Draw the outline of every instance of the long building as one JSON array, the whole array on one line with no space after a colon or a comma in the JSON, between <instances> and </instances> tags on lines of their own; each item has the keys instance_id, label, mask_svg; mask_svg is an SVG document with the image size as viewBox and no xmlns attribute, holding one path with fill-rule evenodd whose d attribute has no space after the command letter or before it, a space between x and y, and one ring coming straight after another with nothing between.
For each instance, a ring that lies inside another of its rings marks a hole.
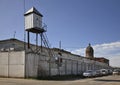
<instances>
[{"instance_id":1,"label":"long building","mask_svg":"<svg viewBox=\"0 0 120 85\"><path fill-rule=\"evenodd\" d=\"M111 68L108 63L96 61L95 59L90 59L93 58L90 53L90 58L88 57L89 55L88 51L87 57L85 57L78 55L73 54L70 52L66 51L62 49L56 48L49 48L38 46L37 48L36 45L30 44L31 49L26 48L27 43L24 42L17 39L8 39L6 40L1 40L0 43L0 76L3 77L13 77L28 78L32 78L49 76L62 75L81 75L84 71L88 70L92 70L107 69ZM87 49L86 49L87 51L89 50Z\"/></svg>"}]
</instances>

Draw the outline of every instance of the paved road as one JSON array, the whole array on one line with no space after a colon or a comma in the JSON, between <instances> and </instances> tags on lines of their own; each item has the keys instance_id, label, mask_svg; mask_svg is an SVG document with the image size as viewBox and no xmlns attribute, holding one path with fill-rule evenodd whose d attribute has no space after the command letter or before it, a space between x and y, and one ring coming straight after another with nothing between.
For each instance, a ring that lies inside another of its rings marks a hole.
<instances>
[{"instance_id":1,"label":"paved road","mask_svg":"<svg viewBox=\"0 0 120 85\"><path fill-rule=\"evenodd\" d=\"M40 80L26 79L20 79L6 78L0 78L0 85L120 85L120 76L104 76L106 77L91 78L82 79L72 80L59 81L49 80Z\"/></svg>"}]
</instances>

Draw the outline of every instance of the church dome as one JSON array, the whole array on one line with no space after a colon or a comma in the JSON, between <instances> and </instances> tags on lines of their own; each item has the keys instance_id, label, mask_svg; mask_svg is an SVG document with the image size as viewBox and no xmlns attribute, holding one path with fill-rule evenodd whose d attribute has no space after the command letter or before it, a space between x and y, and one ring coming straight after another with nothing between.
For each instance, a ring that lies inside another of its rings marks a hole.
<instances>
[{"instance_id":1,"label":"church dome","mask_svg":"<svg viewBox=\"0 0 120 85\"><path fill-rule=\"evenodd\" d=\"M92 58L90 59L94 58L94 50L91 46L91 44L89 44L89 45L86 49L86 57L88 58Z\"/></svg>"}]
</instances>

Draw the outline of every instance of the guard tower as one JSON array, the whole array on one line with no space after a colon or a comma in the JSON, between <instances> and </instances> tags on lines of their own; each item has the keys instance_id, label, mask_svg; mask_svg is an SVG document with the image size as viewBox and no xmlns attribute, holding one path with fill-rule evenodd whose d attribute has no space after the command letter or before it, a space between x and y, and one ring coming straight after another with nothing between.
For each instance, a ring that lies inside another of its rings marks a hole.
<instances>
[{"instance_id":1,"label":"guard tower","mask_svg":"<svg viewBox=\"0 0 120 85\"><path fill-rule=\"evenodd\" d=\"M31 49L30 44L30 33L32 33L36 34L36 49L35 49L31 51L39 54L41 54L43 52L42 49L42 43L43 43L45 48L46 48L49 58L48 60L49 64L49 75L51 75L51 62L55 61L55 57L54 59L55 56L53 50L50 49L50 45L46 34L44 33L46 32L45 27L47 26L43 25L42 24L42 19L43 15L38 11L37 10L35 7L33 7L24 14L25 18L25 31L27 31L27 35L28 47L27 45L28 49ZM38 46L38 35L40 35L41 41L41 47Z\"/></svg>"},{"instance_id":2,"label":"guard tower","mask_svg":"<svg viewBox=\"0 0 120 85\"><path fill-rule=\"evenodd\" d=\"M30 32L33 33L37 34L36 35L36 47L38 43L38 34L40 34L41 38L41 42L43 41L42 36L44 32L46 32L46 30L44 28L44 26L42 26L42 19L43 15L34 7L33 7L30 9L24 14L25 18L25 31L27 31L27 35L28 49L30 48ZM42 47L42 43L41 44Z\"/></svg>"},{"instance_id":3,"label":"guard tower","mask_svg":"<svg viewBox=\"0 0 120 85\"><path fill-rule=\"evenodd\" d=\"M25 16L25 30L33 33L41 33L45 32L44 28L42 26L42 19L43 15L38 11L37 11L35 7L32 7L31 9L26 12L24 16Z\"/></svg>"}]
</instances>

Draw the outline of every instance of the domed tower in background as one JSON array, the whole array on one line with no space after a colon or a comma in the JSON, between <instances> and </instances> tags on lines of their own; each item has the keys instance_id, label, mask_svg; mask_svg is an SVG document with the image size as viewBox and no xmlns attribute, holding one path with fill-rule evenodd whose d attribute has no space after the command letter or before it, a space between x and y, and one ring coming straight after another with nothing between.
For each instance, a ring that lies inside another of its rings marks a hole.
<instances>
[{"instance_id":1,"label":"domed tower in background","mask_svg":"<svg viewBox=\"0 0 120 85\"><path fill-rule=\"evenodd\" d=\"M94 49L92 48L90 42L89 45L86 49L86 57L90 59L93 59L94 57Z\"/></svg>"}]
</instances>

